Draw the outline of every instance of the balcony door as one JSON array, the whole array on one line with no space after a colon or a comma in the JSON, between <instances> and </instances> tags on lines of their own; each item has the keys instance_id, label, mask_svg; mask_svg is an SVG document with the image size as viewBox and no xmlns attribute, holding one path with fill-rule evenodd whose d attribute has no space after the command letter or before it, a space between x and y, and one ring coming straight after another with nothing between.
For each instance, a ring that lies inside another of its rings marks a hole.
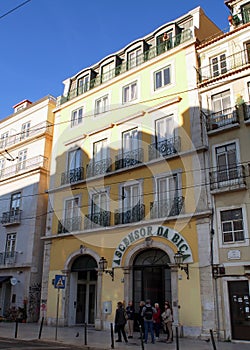
<instances>
[{"instance_id":1,"label":"balcony door","mask_svg":"<svg viewBox=\"0 0 250 350\"><path fill-rule=\"evenodd\" d=\"M65 228L68 232L75 231L80 229L80 222L79 203L79 197L75 197L75 198L68 200L65 203L65 215L64 226Z\"/></svg>"},{"instance_id":2,"label":"balcony door","mask_svg":"<svg viewBox=\"0 0 250 350\"><path fill-rule=\"evenodd\" d=\"M222 146L216 148L216 152L217 172L217 179L220 184L239 178L238 177L237 162L236 145L235 143L233 143Z\"/></svg>"},{"instance_id":3,"label":"balcony door","mask_svg":"<svg viewBox=\"0 0 250 350\"><path fill-rule=\"evenodd\" d=\"M174 210L175 206L175 198L177 198L178 194L177 175L173 175L175 176L162 177L157 179L157 196L156 205L158 209L158 217L164 217L168 216L173 215Z\"/></svg>"}]
</instances>

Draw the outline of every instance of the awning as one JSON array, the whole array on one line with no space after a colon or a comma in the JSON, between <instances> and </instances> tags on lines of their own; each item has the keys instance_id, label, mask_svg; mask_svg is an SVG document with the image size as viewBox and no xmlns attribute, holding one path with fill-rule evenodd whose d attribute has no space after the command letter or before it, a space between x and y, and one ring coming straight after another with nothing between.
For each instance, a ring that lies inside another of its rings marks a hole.
<instances>
[{"instance_id":1,"label":"awning","mask_svg":"<svg viewBox=\"0 0 250 350\"><path fill-rule=\"evenodd\" d=\"M9 280L10 280L11 277L12 279L12 276L0 276L0 284Z\"/></svg>"}]
</instances>

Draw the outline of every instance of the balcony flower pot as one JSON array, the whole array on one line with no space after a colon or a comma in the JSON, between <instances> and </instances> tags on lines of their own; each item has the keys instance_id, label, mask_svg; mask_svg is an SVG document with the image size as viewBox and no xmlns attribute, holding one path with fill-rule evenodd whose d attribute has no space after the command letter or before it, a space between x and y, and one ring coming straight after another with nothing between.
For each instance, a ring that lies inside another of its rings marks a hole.
<instances>
[{"instance_id":1,"label":"balcony flower pot","mask_svg":"<svg viewBox=\"0 0 250 350\"><path fill-rule=\"evenodd\" d=\"M228 18L229 23L232 24L233 24L233 16L231 15L229 15Z\"/></svg>"}]
</instances>

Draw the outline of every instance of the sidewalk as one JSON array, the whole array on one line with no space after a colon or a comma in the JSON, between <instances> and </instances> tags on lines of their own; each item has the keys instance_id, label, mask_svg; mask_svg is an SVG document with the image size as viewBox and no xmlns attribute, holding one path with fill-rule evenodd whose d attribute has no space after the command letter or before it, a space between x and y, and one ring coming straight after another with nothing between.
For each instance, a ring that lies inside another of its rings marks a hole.
<instances>
[{"instance_id":1,"label":"sidewalk","mask_svg":"<svg viewBox=\"0 0 250 350\"><path fill-rule=\"evenodd\" d=\"M57 331L55 327L43 326L40 341L55 342L66 344L73 344L82 348L86 348L94 350L104 350L111 349L111 335L109 331L97 331L93 328L87 328L87 337L85 345L84 327L58 327ZM34 340L39 338L40 324L26 323L27 324L18 323L17 339L30 340ZM179 338L179 350L214 350L211 341L207 342L202 340L183 338ZM219 342L215 340L216 350L250 350L250 342ZM128 346L124 342L120 343L114 342L114 348L122 350L127 349L141 349L142 347L139 337L139 333L135 333L133 339L129 339ZM14 323L0 322L0 338L14 338L15 336L16 324ZM158 349L159 350L176 350L175 338L173 343L167 344L163 341L166 336L162 336L162 341L158 341L154 344L149 343L144 345L144 349L154 350Z\"/></svg>"}]
</instances>

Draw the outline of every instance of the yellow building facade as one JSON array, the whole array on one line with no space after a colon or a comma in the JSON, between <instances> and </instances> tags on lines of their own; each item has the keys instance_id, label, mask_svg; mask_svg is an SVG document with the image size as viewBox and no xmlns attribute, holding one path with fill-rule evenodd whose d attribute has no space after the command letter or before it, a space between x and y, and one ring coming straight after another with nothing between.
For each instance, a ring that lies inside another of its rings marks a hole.
<instances>
[{"instance_id":1,"label":"yellow building facade","mask_svg":"<svg viewBox=\"0 0 250 350\"><path fill-rule=\"evenodd\" d=\"M41 311L48 324L72 325L86 323L94 325L96 329L108 329L113 321L117 302L133 300L137 314L140 300L151 299L152 303L158 302L163 309L165 299L171 301L176 326L180 325L185 335L197 336L208 334L215 321L215 309L210 258L210 221L211 209L206 169L206 153L207 147L201 115L197 87L197 74L196 43L218 33L219 29L207 18L202 9L198 7L170 23L165 24L143 38L136 40L117 52L66 80L64 94L59 98L55 112L54 140L51 164L51 178L49 191L49 204L45 245ZM55 284L63 277L62 289ZM163 35L166 31L168 39L164 42Z\"/></svg>"}]
</instances>

